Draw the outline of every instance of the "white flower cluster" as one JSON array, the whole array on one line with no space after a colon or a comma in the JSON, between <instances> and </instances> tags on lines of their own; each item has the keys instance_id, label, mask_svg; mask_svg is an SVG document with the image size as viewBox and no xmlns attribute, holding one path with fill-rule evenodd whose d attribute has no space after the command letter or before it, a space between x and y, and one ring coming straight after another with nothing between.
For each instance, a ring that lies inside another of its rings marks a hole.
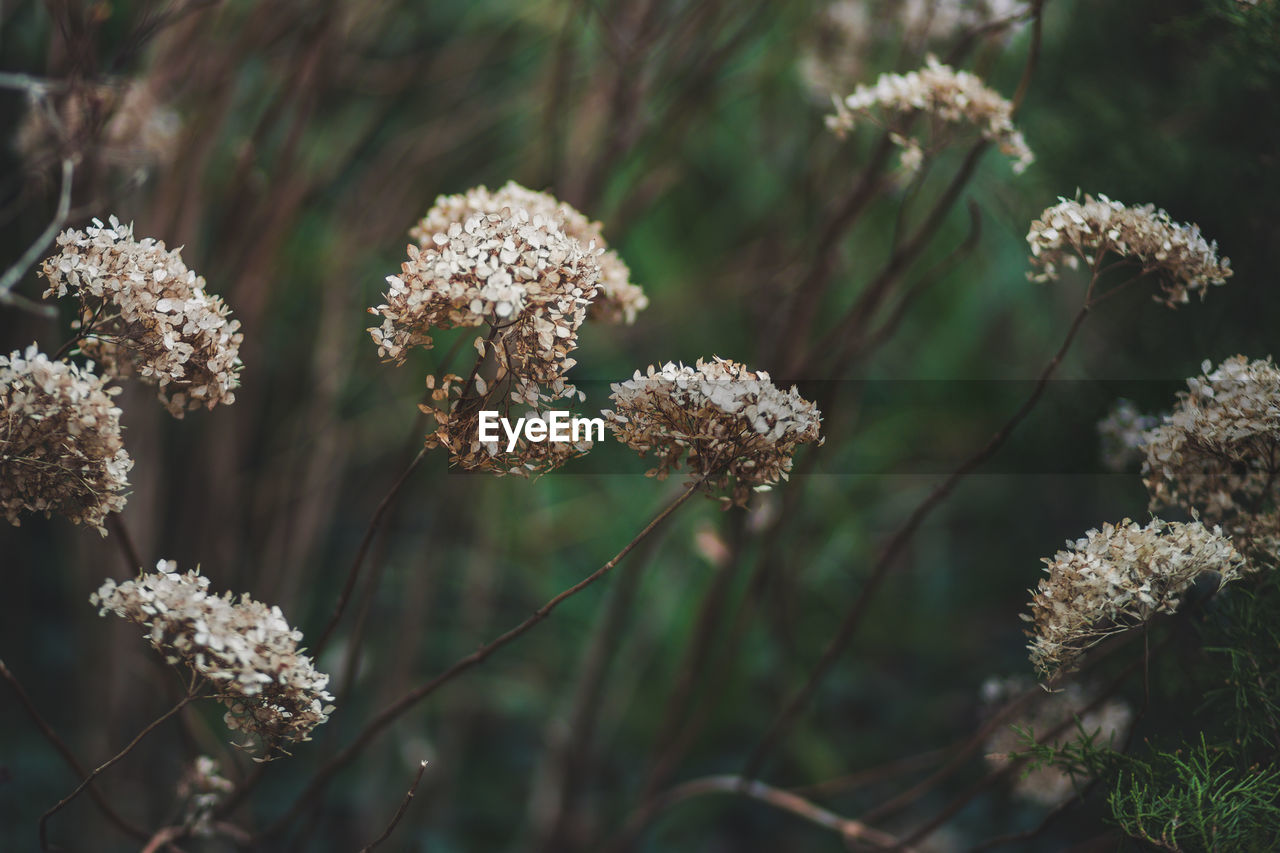
<instances>
[{"instance_id":1,"label":"white flower cluster","mask_svg":"<svg viewBox=\"0 0 1280 853\"><path fill-rule=\"evenodd\" d=\"M229 709L224 718L228 727L259 738L268 752L281 749L283 743L309 740L313 729L327 720L333 708L327 687L329 676L316 671L310 659L300 651L301 632L291 629L278 607L271 607L244 596L237 602L230 593L215 595L208 593L209 579L194 571L178 574L175 562L160 560L155 571L119 584L108 579L89 600L105 615L109 610L133 623L149 627L148 639L170 664L184 664L215 687L215 696Z\"/></svg>"},{"instance_id":2,"label":"white flower cluster","mask_svg":"<svg viewBox=\"0 0 1280 853\"><path fill-rule=\"evenodd\" d=\"M1144 527L1126 519L1118 525L1105 524L1102 530L1091 530L1050 559L1045 558L1047 578L1041 580L1031 602L1031 614L1020 617L1031 624L1030 660L1046 678L1073 667L1085 651L1107 637L1148 621L1157 613L1174 611L1181 595L1201 573L1217 572L1223 585L1240 577L1245 560L1218 528L1210 530L1200 523L1167 523L1156 518Z\"/></svg>"},{"instance_id":3,"label":"white flower cluster","mask_svg":"<svg viewBox=\"0 0 1280 853\"><path fill-rule=\"evenodd\" d=\"M233 782L220 775L220 764L213 758L201 755L185 771L178 784L178 797L185 801L183 824L191 834L200 837L210 837L213 833L212 819L215 811L229 793L234 790Z\"/></svg>"},{"instance_id":4,"label":"white flower cluster","mask_svg":"<svg viewBox=\"0 0 1280 853\"><path fill-rule=\"evenodd\" d=\"M881 75L873 87L860 86L843 101L836 100L836 113L828 118L828 126L841 136L851 130L858 119L872 119L888 129L894 142L903 148L902 161L905 168L913 172L922 164L925 153L919 141L907 136L907 125L921 112L935 123L936 137L943 137L946 126L967 125L976 127L981 137L997 146L1001 152L1012 158L1014 171L1020 173L1035 160L1021 133L1012 124L1012 105L973 74L956 71L929 55L924 68L904 74L888 73Z\"/></svg>"},{"instance_id":5,"label":"white flower cluster","mask_svg":"<svg viewBox=\"0 0 1280 853\"><path fill-rule=\"evenodd\" d=\"M773 385L767 373L750 371L743 365L716 357L711 363L698 360L694 367L671 363L635 372L633 379L610 386L616 410L602 412L617 439L643 455L652 452L660 458L658 466L647 474L662 479L681 466L684 455L694 476L706 478L706 491L731 491L722 501L727 504L746 505L752 491L788 478L796 445L820 441L821 416L815 404L803 399L794 387L785 393Z\"/></svg>"},{"instance_id":6,"label":"white flower cluster","mask_svg":"<svg viewBox=\"0 0 1280 853\"><path fill-rule=\"evenodd\" d=\"M588 317L612 323L632 324L638 312L649 306L643 289L631 282L629 268L616 252L608 248L603 236L601 223L592 221L576 209L548 194L531 190L513 181L509 182L495 193L482 186L471 189L464 194L438 197L434 205L410 232L421 248L429 248L435 235L448 232L452 224L465 222L475 215L501 214L505 211L524 210L530 219L537 216L554 223L569 237L577 240L589 254L596 248L595 256L600 272L597 293L588 310Z\"/></svg>"},{"instance_id":7,"label":"white flower cluster","mask_svg":"<svg viewBox=\"0 0 1280 853\"><path fill-rule=\"evenodd\" d=\"M1098 422L1097 429L1101 443L1101 455L1104 466L1114 472L1123 472L1144 459L1145 433L1159 423L1159 418L1151 415L1143 415L1131 400L1119 399L1114 405L1105 418Z\"/></svg>"},{"instance_id":8,"label":"white flower cluster","mask_svg":"<svg viewBox=\"0 0 1280 853\"><path fill-rule=\"evenodd\" d=\"M1107 255L1135 259L1141 266L1141 273L1156 275L1162 289L1160 300L1171 307L1188 302L1192 291L1198 291L1202 299L1210 285L1221 285L1232 273L1229 260L1218 256L1216 242L1206 241L1197 225L1175 223L1166 212L1151 205L1130 208L1103 195L1085 195L1083 201L1060 199L1060 203L1047 209L1031 226L1027 239L1032 252L1031 263L1040 271L1028 273L1032 281L1056 280L1062 266L1075 269L1081 259L1091 268Z\"/></svg>"},{"instance_id":9,"label":"white flower cluster","mask_svg":"<svg viewBox=\"0 0 1280 853\"><path fill-rule=\"evenodd\" d=\"M119 390L105 388L105 379L73 364L48 359L33 343L24 354L17 351L0 358L0 507L11 524L18 525L20 511L59 513L74 522L90 524L105 536L105 515L124 509L128 474L134 463L123 447L118 409L110 397Z\"/></svg>"},{"instance_id":10,"label":"white flower cluster","mask_svg":"<svg viewBox=\"0 0 1280 853\"><path fill-rule=\"evenodd\" d=\"M489 325L495 334L486 346L519 378L547 384L562 379L574 362L567 356L576 346L578 332L599 280L599 269L593 256L599 249L586 250L553 221L520 208L506 208L502 213L478 214L432 235L428 248L408 247L409 258L399 276L389 276L385 303L369 310L384 318L382 325L369 330L383 357L402 364L412 346L431 347L431 330Z\"/></svg>"},{"instance_id":11,"label":"white flower cluster","mask_svg":"<svg viewBox=\"0 0 1280 853\"><path fill-rule=\"evenodd\" d=\"M227 319L230 311L220 297L206 293L204 280L186 267L179 250L166 250L164 243L148 238L135 242L131 225L123 225L112 215L107 226L97 219L84 231L69 229L57 237L60 253L45 260L39 272L50 282L44 297L72 294L80 300L81 350L99 362L106 374L120 379L135 371L147 381L159 386L159 398L174 417L181 418L186 410L233 403L241 369L239 321Z\"/></svg>"},{"instance_id":12,"label":"white flower cluster","mask_svg":"<svg viewBox=\"0 0 1280 853\"><path fill-rule=\"evenodd\" d=\"M1280 558L1280 377L1280 369L1269 359L1252 361L1238 354L1214 368L1205 360L1201 376L1188 379L1188 391L1179 393L1174 411L1144 436L1146 459L1143 472L1153 507L1177 507L1222 525L1250 557L1274 563Z\"/></svg>"},{"instance_id":13,"label":"white flower cluster","mask_svg":"<svg viewBox=\"0 0 1280 853\"><path fill-rule=\"evenodd\" d=\"M1029 708L1012 723L993 734L986 743L987 761L994 768L1004 767L1014 754L1026 750L1026 744L1017 729L1027 730L1036 738L1065 725L1063 731L1044 742L1058 748L1081 739L1081 731L1094 736L1096 744L1118 746L1130 727L1133 715L1130 706L1121 699L1107 699L1088 712L1083 710L1094 703L1094 697L1078 683L1070 683L1064 689L1051 692L1041 691ZM1074 796L1089 779L1075 778L1057 767L1046 765L1021 773L1014 783L1013 792L1016 796L1045 807L1057 806ZM994 713L1001 705L1026 691L1030 683L1019 678L987 679L982 688L983 703L988 714Z\"/></svg>"}]
</instances>

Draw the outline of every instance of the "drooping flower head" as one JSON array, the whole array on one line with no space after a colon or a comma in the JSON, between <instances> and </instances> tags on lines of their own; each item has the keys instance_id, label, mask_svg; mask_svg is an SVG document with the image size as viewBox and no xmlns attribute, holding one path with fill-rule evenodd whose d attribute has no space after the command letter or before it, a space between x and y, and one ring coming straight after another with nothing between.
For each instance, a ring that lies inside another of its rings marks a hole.
<instances>
[{"instance_id":1,"label":"drooping flower head","mask_svg":"<svg viewBox=\"0 0 1280 853\"><path fill-rule=\"evenodd\" d=\"M220 297L206 293L204 279L185 266L179 249L167 250L164 243L150 238L134 240L131 225L123 225L112 215L107 226L97 219L84 232L69 228L56 239L61 252L45 260L39 273L50 282L44 297L72 295L80 300L81 351L98 361L107 375L120 379L136 372L143 380L159 386L159 398L174 417L181 418L186 410L233 403L242 365L238 354L242 338L238 321L228 319L230 311Z\"/></svg>"},{"instance_id":2,"label":"drooping flower head","mask_svg":"<svg viewBox=\"0 0 1280 853\"><path fill-rule=\"evenodd\" d=\"M224 717L227 727L258 739L265 752L283 751L284 743L308 741L314 728L329 719L332 697L326 690L328 676L315 670L311 659L300 651L301 632L291 629L278 607L271 607L243 596L238 601L230 594L210 595L209 579L192 570L178 575L175 562L161 560L154 571L119 584L108 579L89 600L105 615L108 611L149 629L148 640L173 665L181 664L214 687L216 698L229 709Z\"/></svg>"},{"instance_id":3,"label":"drooping flower head","mask_svg":"<svg viewBox=\"0 0 1280 853\"><path fill-rule=\"evenodd\" d=\"M1205 240L1197 225L1174 222L1166 212L1151 205L1130 208L1103 195L1085 196L1083 201L1062 199L1033 222L1027 237L1031 250L1031 263L1038 270L1028 274L1032 281L1057 280L1062 266L1075 269L1081 260L1091 268L1108 255L1131 260L1139 266L1142 274L1155 276L1162 290L1156 298L1171 307L1189 302L1191 292L1198 292L1202 299L1210 285L1221 285L1232 274L1229 259L1219 258L1216 242Z\"/></svg>"},{"instance_id":4,"label":"drooping flower head","mask_svg":"<svg viewBox=\"0 0 1280 853\"><path fill-rule=\"evenodd\" d=\"M579 242L587 253L597 250L594 256L600 271L597 292L588 309L588 317L610 323L633 323L638 312L647 307L649 301L641 288L630 281L630 269L614 250L609 249L602 232L602 224L591 220L570 205L546 193L534 191L511 180L499 190L492 192L481 185L463 194L439 197L433 206L409 233L421 248L428 248L436 234L447 233L452 225L463 223L475 215L501 214L505 210L525 210L531 217L540 216L547 222L554 223L569 237Z\"/></svg>"},{"instance_id":5,"label":"drooping flower head","mask_svg":"<svg viewBox=\"0 0 1280 853\"><path fill-rule=\"evenodd\" d=\"M122 445L119 408L114 406L110 396L119 390L105 387L106 379L93 374L90 367L82 368L67 362L50 360L32 344L24 354L17 351L0 358L0 506L10 524L19 525L19 512L59 513L76 523L90 524L105 536L104 522L108 513L121 511L125 505L128 474L134 463Z\"/></svg>"},{"instance_id":6,"label":"drooping flower head","mask_svg":"<svg viewBox=\"0 0 1280 853\"><path fill-rule=\"evenodd\" d=\"M1045 561L1048 577L1041 580L1031 602L1031 613L1021 617L1030 624L1030 660L1045 677L1073 669L1082 653L1106 638L1146 622L1158 613L1173 613L1183 592L1202 574L1216 571L1222 584L1237 579L1244 569L1244 559L1218 528L1209 529L1199 522L1182 524L1154 519L1144 527L1126 519L1118 525L1105 524L1101 530L1094 529Z\"/></svg>"},{"instance_id":7,"label":"drooping flower head","mask_svg":"<svg viewBox=\"0 0 1280 853\"><path fill-rule=\"evenodd\" d=\"M967 127L975 128L980 137L996 145L1000 151L1013 159L1015 172L1021 172L1035 160L1021 133L1012 124L1012 104L971 73L956 71L929 55L924 68L906 74L886 73L871 87L860 85L853 94L835 102L837 112L828 118L828 124L837 134L845 134L861 121L871 121L890 131L891 138L902 150L902 164L909 172L918 169L926 154L949 143L955 130ZM918 118L930 122L931 132L930 152L926 152L919 139L910 135L909 125Z\"/></svg>"},{"instance_id":8,"label":"drooping flower head","mask_svg":"<svg viewBox=\"0 0 1280 853\"><path fill-rule=\"evenodd\" d=\"M712 362L698 361L693 367L668 362L660 368L649 367L645 373L637 371L631 380L613 384L611 398L616 408L602 413L616 438L642 455L652 452L659 462L648 474L662 479L685 464L696 478L706 478L704 486L707 492L730 492L720 499L728 504L745 505L753 490L787 479L797 445L820 441L821 416L815 404L803 399L794 387L785 393L773 385L767 372L752 372L741 364L716 357Z\"/></svg>"},{"instance_id":9,"label":"drooping flower head","mask_svg":"<svg viewBox=\"0 0 1280 853\"><path fill-rule=\"evenodd\" d=\"M1176 407L1160 424L1144 434L1145 460L1143 474L1153 508L1175 507L1221 525L1251 558L1273 565L1280 561L1280 369L1269 359L1251 361L1237 354L1215 368L1205 360L1200 376L1188 379L1188 391L1179 393Z\"/></svg>"}]
</instances>

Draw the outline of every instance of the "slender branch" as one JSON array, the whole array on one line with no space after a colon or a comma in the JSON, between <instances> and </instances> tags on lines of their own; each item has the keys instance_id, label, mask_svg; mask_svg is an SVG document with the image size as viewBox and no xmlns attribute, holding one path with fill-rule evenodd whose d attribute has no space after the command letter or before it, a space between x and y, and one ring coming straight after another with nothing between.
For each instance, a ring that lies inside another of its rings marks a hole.
<instances>
[{"instance_id":1,"label":"slender branch","mask_svg":"<svg viewBox=\"0 0 1280 853\"><path fill-rule=\"evenodd\" d=\"M415 795L428 763L426 760L421 760L410 787L390 823L378 837L362 848L360 853L367 853L388 839L405 814Z\"/></svg>"},{"instance_id":2,"label":"slender branch","mask_svg":"<svg viewBox=\"0 0 1280 853\"><path fill-rule=\"evenodd\" d=\"M425 455L425 447L416 455L379 504L364 534L332 615L311 652L313 659L318 659L331 637L345 610L357 581L366 556L382 520L405 483Z\"/></svg>"},{"instance_id":3,"label":"slender branch","mask_svg":"<svg viewBox=\"0 0 1280 853\"><path fill-rule=\"evenodd\" d=\"M133 577L145 566L141 558L134 542L121 516L117 513L110 513L107 517L107 523L116 540L119 544L122 558L125 562L129 578Z\"/></svg>"},{"instance_id":4,"label":"slender branch","mask_svg":"<svg viewBox=\"0 0 1280 853\"><path fill-rule=\"evenodd\" d=\"M919 843L931 835L981 792L1018 771L1031 756L1023 756L987 774L949 802L932 818L912 833L903 843ZM1037 737L1037 742L1041 744L1049 743L1056 737L1076 724L1076 719L1094 710L1113 695L1143 665L1148 655L1144 654L1129 664L1086 705L1070 718L1055 726ZM1176 635L1175 631L1170 631L1155 647L1157 652L1168 646Z\"/></svg>"},{"instance_id":5,"label":"slender branch","mask_svg":"<svg viewBox=\"0 0 1280 853\"><path fill-rule=\"evenodd\" d=\"M26 300L11 291L55 238L69 214L75 165L72 159L62 159L61 188L57 208L53 219L46 228L18 259L0 277L0 304L19 304L47 317L56 317L56 309Z\"/></svg>"},{"instance_id":6,"label":"slender branch","mask_svg":"<svg viewBox=\"0 0 1280 853\"><path fill-rule=\"evenodd\" d=\"M1039 401L1051 377L1069 349L1090 309L1091 284L1085 302L1077 314L1058 350L1045 366L1027 400L984 446L963 463L922 501L886 545L873 567L867 582L848 610L839 630L829 643L807 681L788 703L748 760L743 775L754 779L766 756L787 733L833 666L849 645L862 621L863 616L896 559L931 512L944 501L959 483L998 451L1013 431L1027 416Z\"/></svg>"},{"instance_id":7,"label":"slender branch","mask_svg":"<svg viewBox=\"0 0 1280 853\"><path fill-rule=\"evenodd\" d=\"M147 726L123 749L114 756L88 774L74 790L42 815L39 822L39 840L42 851L48 851L47 826L49 819L72 801L101 774L128 755L146 736L196 698L199 692L193 688L175 705Z\"/></svg>"},{"instance_id":8,"label":"slender branch","mask_svg":"<svg viewBox=\"0 0 1280 853\"><path fill-rule=\"evenodd\" d=\"M275 837L314 800L321 795L331 779L346 766L387 727L404 713L457 676L487 660L492 654L520 637L548 617L559 604L601 579L620 563L627 555L700 488L710 475L706 475L691 484L610 560L590 575L553 597L518 625L454 663L434 678L409 692L370 720L353 741L321 767L291 807L273 824L263 831L262 837Z\"/></svg>"},{"instance_id":9,"label":"slender branch","mask_svg":"<svg viewBox=\"0 0 1280 853\"><path fill-rule=\"evenodd\" d=\"M834 831L847 843L864 842L880 847L907 850L896 837L868 826L860 821L843 817L819 806L793 792L773 787L761 782L730 774L725 774L692 780L677 786L655 800L632 819L641 826L648 823L661 812L689 799L710 794L726 794L744 796L764 803L772 807L792 814L818 826Z\"/></svg>"},{"instance_id":10,"label":"slender branch","mask_svg":"<svg viewBox=\"0 0 1280 853\"><path fill-rule=\"evenodd\" d=\"M0 674L10 685L16 694L20 703L32 721L60 755L78 779L89 775L68 746L43 718L21 684L4 662L0 659ZM89 785L89 795L109 822L123 833L139 840L146 840L149 835L147 831L136 825L129 822L114 810L96 786Z\"/></svg>"}]
</instances>

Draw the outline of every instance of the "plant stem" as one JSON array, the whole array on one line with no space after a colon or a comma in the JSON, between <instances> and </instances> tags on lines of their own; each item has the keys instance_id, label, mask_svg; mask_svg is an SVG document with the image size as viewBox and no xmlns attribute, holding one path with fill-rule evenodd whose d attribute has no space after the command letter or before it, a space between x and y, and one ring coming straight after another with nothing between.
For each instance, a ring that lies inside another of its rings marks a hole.
<instances>
[{"instance_id":1,"label":"plant stem","mask_svg":"<svg viewBox=\"0 0 1280 853\"><path fill-rule=\"evenodd\" d=\"M321 767L291 807L274 823L263 831L259 837L268 838L278 835L316 799L321 795L331 779L352 761L386 728L404 713L454 678L485 661L495 652L514 641L547 618L560 603L588 587L607 574L669 516L692 496L706 480L705 476L691 484L611 559L590 575L553 597L521 623L457 661L434 678L409 692L370 720L353 741Z\"/></svg>"}]
</instances>

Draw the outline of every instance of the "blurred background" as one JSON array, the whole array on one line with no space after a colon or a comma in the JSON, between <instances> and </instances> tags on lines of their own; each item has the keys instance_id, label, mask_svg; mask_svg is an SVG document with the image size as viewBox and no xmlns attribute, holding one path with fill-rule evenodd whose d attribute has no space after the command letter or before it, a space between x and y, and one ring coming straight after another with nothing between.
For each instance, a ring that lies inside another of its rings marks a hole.
<instances>
[{"instance_id":1,"label":"blurred background","mask_svg":"<svg viewBox=\"0 0 1280 853\"><path fill-rule=\"evenodd\" d=\"M1274 354L1280 260L1280 43L1273 3L1054 0L1044 5L1041 52L1016 120L1037 160L1022 176L989 151L902 282L925 284L879 350L837 371L797 364L891 257L899 229L920 223L965 158L956 145L913 187L888 162L855 229L828 235L874 154L874 127L840 140L823 127L833 96L939 54L1011 98L1026 70L1033 28L1022 18L991 28L1007 4L646 0L474 0L470 2L5 2L0 5L0 266L9 267L55 216L63 158L77 160L68 227L113 214L175 247L244 324L242 384L235 405L172 420L148 388L129 384L118 399L134 466L124 520L147 568L163 557L282 609L309 639L322 630L375 508L420 447L422 382L450 340L398 367L379 363L367 312L404 259L408 230L440 194L514 181L555 194L598 221L651 300L632 327L584 326L575 377L596 395L647 364L720 355L766 370L828 404L822 454L744 512L693 501L604 582L571 600L532 633L404 715L333 782L316 810L267 849L357 850L385 828L422 758L431 763L387 850L601 850L654 792L705 774L738 772L841 621L881 545L939 479L991 436L1022 401L1079 307L1084 282L1028 283L1025 232L1041 210L1078 190L1161 207L1218 240L1236 275L1206 298L1171 312L1138 288L1104 304L1087 323L1045 400L1005 449L927 520L874 602L859 635L761 777L854 817L922 778L979 723L987 677L1031 676L1020 619L1046 556L1095 525L1148 514L1137 472L1107 473L1093 426L1122 395L1157 413L1205 359ZM461 474L435 452L410 477L379 532L351 611L317 667L333 675L339 708L311 742L268 766L251 798L228 818L252 833L281 815L316 768L375 713L605 562L678 492L680 482L645 479L645 461L607 447L535 482ZM134 575L114 542L55 517L0 528L0 655L83 762L96 766L176 700L181 687L131 626L97 616L87 599L103 580ZM228 746L219 706L207 702L154 734L100 782L125 816L152 829L179 819L178 777L197 754L214 755L233 781L254 769ZM664 811L635 843L642 850L841 850L838 836L744 798L703 797ZM37 818L77 783L5 687L0 689L0 850L34 850ZM997 786L970 801L921 847L949 851L1037 824L1046 810ZM52 822L52 838L70 850L136 850L83 797ZM70 304L55 318L0 305L0 349L57 349L69 336ZM1037 837L1042 849L1118 841L1096 802ZM880 827L909 832L986 772L981 759ZM787 322L823 252L830 282L802 325ZM1174 662L1159 682L1167 713L1199 704ZM37 301L45 285L29 272L16 292ZM185 850L236 849L217 839L182 841ZM37 82L54 83L43 106L31 106Z\"/></svg>"}]
</instances>

